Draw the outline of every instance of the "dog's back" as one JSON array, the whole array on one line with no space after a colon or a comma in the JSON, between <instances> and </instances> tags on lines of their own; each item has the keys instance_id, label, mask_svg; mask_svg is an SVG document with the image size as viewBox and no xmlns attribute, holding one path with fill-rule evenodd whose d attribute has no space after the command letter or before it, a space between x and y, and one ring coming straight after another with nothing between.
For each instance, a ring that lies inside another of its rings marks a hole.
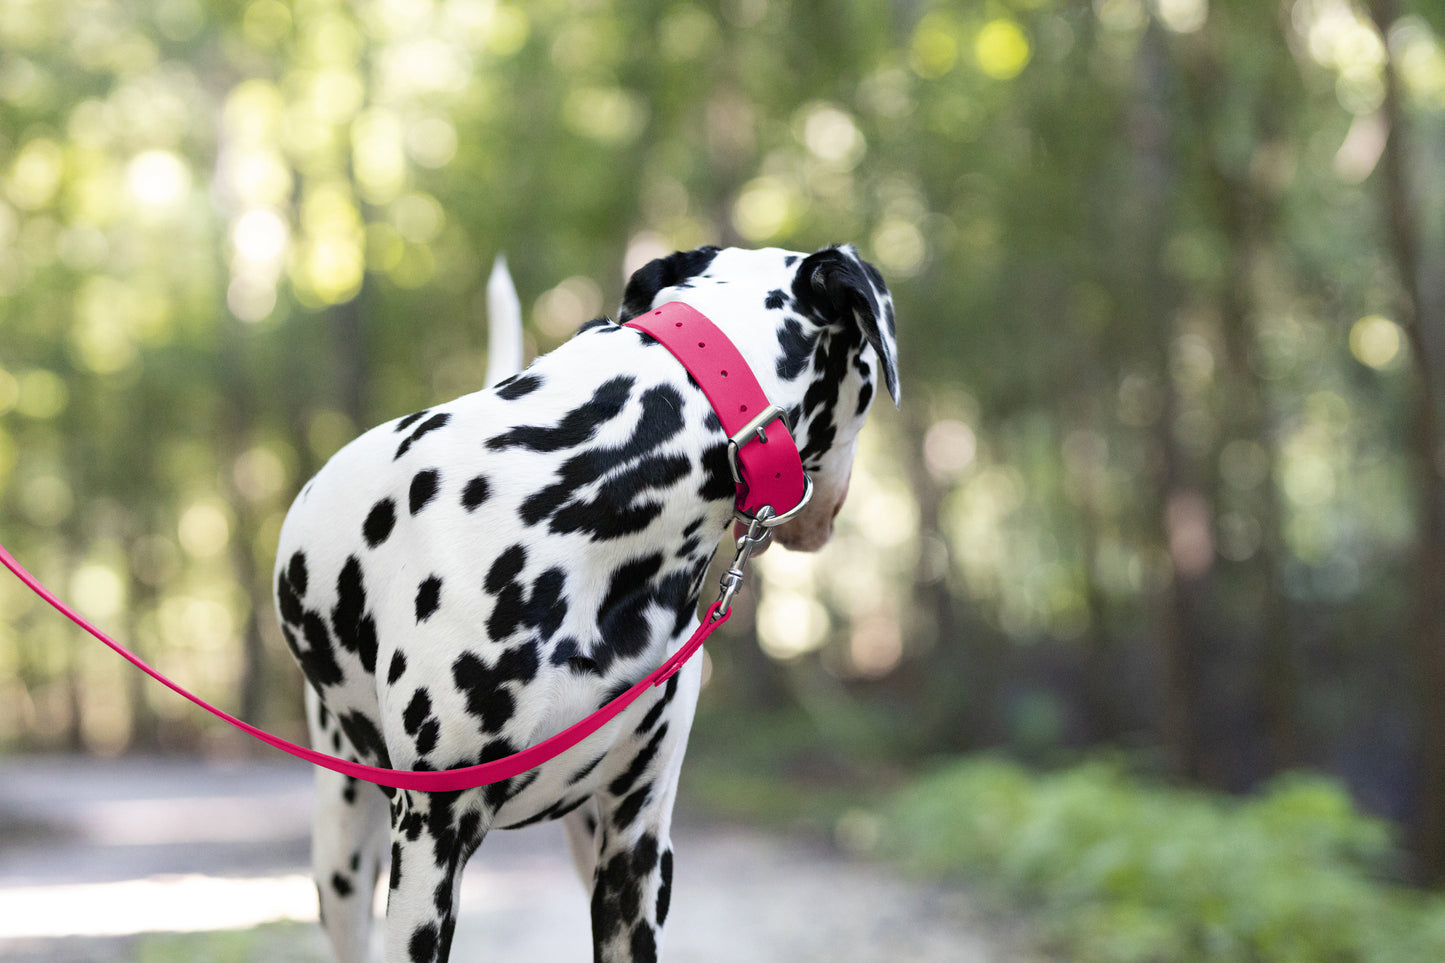
<instances>
[{"instance_id":1,"label":"dog's back","mask_svg":"<svg viewBox=\"0 0 1445 963\"><path fill-rule=\"evenodd\" d=\"M692 588L712 549L696 536L703 524L686 502L661 496L668 487L703 484L696 431L688 431L678 373L632 331L608 326L587 330L510 381L376 427L340 450L304 489L282 527L276 577L278 606L289 644L327 711L339 718L354 748L379 764L404 768L461 766L520 749L580 718L658 661L646 624L651 601L673 618L670 605ZM699 428L708 411L690 412ZM655 585L666 598L647 599Z\"/></svg>"}]
</instances>

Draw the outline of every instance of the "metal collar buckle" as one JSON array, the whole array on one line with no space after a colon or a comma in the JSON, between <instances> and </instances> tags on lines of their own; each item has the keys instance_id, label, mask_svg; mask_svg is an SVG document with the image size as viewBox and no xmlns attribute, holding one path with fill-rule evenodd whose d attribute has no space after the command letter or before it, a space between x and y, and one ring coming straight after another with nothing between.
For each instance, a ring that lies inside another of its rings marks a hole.
<instances>
[{"instance_id":1,"label":"metal collar buckle","mask_svg":"<svg viewBox=\"0 0 1445 963\"><path fill-rule=\"evenodd\" d=\"M767 439L766 427L779 419L788 430L792 430L785 409L775 404L769 404L767 408L736 433L729 438L727 452L732 478L736 484L742 484L742 479L738 464L738 455L741 448L752 441L757 440L765 443Z\"/></svg>"},{"instance_id":2,"label":"metal collar buckle","mask_svg":"<svg viewBox=\"0 0 1445 963\"><path fill-rule=\"evenodd\" d=\"M791 432L792 428L785 409L775 404L770 405L728 440L727 453L730 471L735 484L741 485L743 481L738 462L739 453L742 447L755 440L767 443L766 427L779 420ZM803 471L804 491L797 505L780 514L767 505L754 516L735 509L735 516L743 521L760 524L767 528L771 528L791 520L806 506L812 497L813 485L810 477Z\"/></svg>"}]
</instances>

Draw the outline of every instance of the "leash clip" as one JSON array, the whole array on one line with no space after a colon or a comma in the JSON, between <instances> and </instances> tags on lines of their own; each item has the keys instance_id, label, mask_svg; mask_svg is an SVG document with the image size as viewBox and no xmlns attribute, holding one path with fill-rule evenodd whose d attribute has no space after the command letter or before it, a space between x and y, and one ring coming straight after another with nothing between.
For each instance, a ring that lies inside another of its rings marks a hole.
<instances>
[{"instance_id":1,"label":"leash clip","mask_svg":"<svg viewBox=\"0 0 1445 963\"><path fill-rule=\"evenodd\" d=\"M735 556L730 567L721 577L719 594L712 617L716 620L727 616L733 599L742 586L744 574L743 568L756 548L766 542L771 535L769 522L775 514L771 506L765 505L758 510L757 515L750 519L747 532L737 539Z\"/></svg>"}]
</instances>

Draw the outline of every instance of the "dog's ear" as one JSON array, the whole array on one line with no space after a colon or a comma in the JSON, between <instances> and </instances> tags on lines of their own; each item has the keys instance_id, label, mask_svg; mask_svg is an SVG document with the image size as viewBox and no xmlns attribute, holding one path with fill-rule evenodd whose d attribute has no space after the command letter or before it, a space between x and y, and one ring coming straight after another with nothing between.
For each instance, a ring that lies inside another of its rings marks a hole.
<instances>
[{"instance_id":1,"label":"dog's ear","mask_svg":"<svg viewBox=\"0 0 1445 963\"><path fill-rule=\"evenodd\" d=\"M705 246L692 251L674 253L662 258L655 259L633 273L626 286L620 310L620 322L626 322L652 308L654 299L661 290L679 285L688 278L696 276L706 270L720 249L713 246Z\"/></svg>"},{"instance_id":2,"label":"dog's ear","mask_svg":"<svg viewBox=\"0 0 1445 963\"><path fill-rule=\"evenodd\" d=\"M888 392L896 406L900 398L894 311L891 296L878 270L859 256L850 244L823 249L805 258L799 266L793 284L793 292L798 304L825 324L855 324L877 353Z\"/></svg>"}]
</instances>

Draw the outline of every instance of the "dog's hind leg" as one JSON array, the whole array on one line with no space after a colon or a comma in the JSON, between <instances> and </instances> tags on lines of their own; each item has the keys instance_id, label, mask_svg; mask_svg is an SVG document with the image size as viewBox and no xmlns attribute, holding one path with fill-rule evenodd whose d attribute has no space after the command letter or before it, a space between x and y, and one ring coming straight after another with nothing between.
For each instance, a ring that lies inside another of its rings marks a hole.
<instances>
[{"instance_id":1,"label":"dog's hind leg","mask_svg":"<svg viewBox=\"0 0 1445 963\"><path fill-rule=\"evenodd\" d=\"M584 804L563 817L569 848L575 867L584 886L590 890L594 878L597 853L597 832L599 824L595 799L588 799Z\"/></svg>"},{"instance_id":2,"label":"dog's hind leg","mask_svg":"<svg viewBox=\"0 0 1445 963\"><path fill-rule=\"evenodd\" d=\"M312 850L313 869L318 892L322 923L339 963L364 963L368 960L376 881L386 858L387 830L387 803L382 791L373 785L318 767L316 771ZM342 753L354 757L334 718L323 713L313 693L308 689L307 704L314 745L331 751L339 745Z\"/></svg>"}]
</instances>

